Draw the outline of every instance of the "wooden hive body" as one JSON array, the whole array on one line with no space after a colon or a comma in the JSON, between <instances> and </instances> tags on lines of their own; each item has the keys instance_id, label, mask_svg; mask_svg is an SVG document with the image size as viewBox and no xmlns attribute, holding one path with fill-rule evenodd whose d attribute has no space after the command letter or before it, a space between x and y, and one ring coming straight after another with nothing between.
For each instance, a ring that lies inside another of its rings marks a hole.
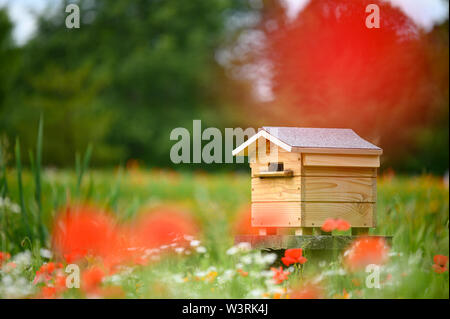
<instances>
[{"instance_id":1,"label":"wooden hive body","mask_svg":"<svg viewBox=\"0 0 450 319\"><path fill-rule=\"evenodd\" d=\"M321 227L325 220L329 218L340 218L349 222L352 227L363 228L376 227L376 183L377 169L380 164L380 150L369 149L317 148L298 148L292 147L287 150L270 141L265 135L257 138L260 143L256 143L255 151L248 155L251 169L251 194L252 226L262 228L302 228ZM260 153L257 145L266 145L266 153Z\"/></svg>"}]
</instances>

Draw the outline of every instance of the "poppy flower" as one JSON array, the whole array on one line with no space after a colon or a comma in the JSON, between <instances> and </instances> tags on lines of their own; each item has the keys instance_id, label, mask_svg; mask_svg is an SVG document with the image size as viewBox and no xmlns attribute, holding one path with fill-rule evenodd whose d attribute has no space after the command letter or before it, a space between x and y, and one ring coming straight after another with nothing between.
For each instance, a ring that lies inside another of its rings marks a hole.
<instances>
[{"instance_id":1,"label":"poppy flower","mask_svg":"<svg viewBox=\"0 0 450 319\"><path fill-rule=\"evenodd\" d=\"M100 285L105 275L104 271L100 268L96 266L93 267L85 270L82 275L82 287L83 291L87 293L91 293L96 292Z\"/></svg>"},{"instance_id":2,"label":"poppy flower","mask_svg":"<svg viewBox=\"0 0 450 319\"><path fill-rule=\"evenodd\" d=\"M246 205L239 210L234 218L234 220L232 226L232 231L233 235L258 235L259 231L257 227L252 227L251 222L251 207Z\"/></svg>"},{"instance_id":3,"label":"poppy flower","mask_svg":"<svg viewBox=\"0 0 450 319\"><path fill-rule=\"evenodd\" d=\"M318 285L312 284L307 284L303 286L298 288L293 289L289 296L290 299L321 299L322 297L322 293L321 289Z\"/></svg>"},{"instance_id":4,"label":"poppy flower","mask_svg":"<svg viewBox=\"0 0 450 319\"><path fill-rule=\"evenodd\" d=\"M432 267L435 272L440 274L448 270L447 268L448 258L447 256L443 255L435 255L433 259L434 263Z\"/></svg>"},{"instance_id":5,"label":"poppy flower","mask_svg":"<svg viewBox=\"0 0 450 319\"><path fill-rule=\"evenodd\" d=\"M106 212L96 208L88 206L82 206L70 207L70 206L56 216L52 238L53 248L70 263L89 254L94 256L106 258L114 251L116 244L119 230L113 218L109 216Z\"/></svg>"},{"instance_id":6,"label":"poppy flower","mask_svg":"<svg viewBox=\"0 0 450 319\"><path fill-rule=\"evenodd\" d=\"M245 271L241 269L238 269L237 271L242 277L246 277L248 276L248 272Z\"/></svg>"},{"instance_id":7,"label":"poppy flower","mask_svg":"<svg viewBox=\"0 0 450 319\"><path fill-rule=\"evenodd\" d=\"M307 258L303 257L302 254L302 249L300 248L297 248L293 249L287 249L285 252L285 256L281 258L282 262L287 266L289 266L296 263L303 264L307 262Z\"/></svg>"},{"instance_id":8,"label":"poppy flower","mask_svg":"<svg viewBox=\"0 0 450 319\"><path fill-rule=\"evenodd\" d=\"M330 218L326 220L325 221L322 226L321 229L326 232L330 232L334 230L342 231L346 231L350 229L351 226L350 223L342 219L336 219Z\"/></svg>"},{"instance_id":9,"label":"poppy flower","mask_svg":"<svg viewBox=\"0 0 450 319\"><path fill-rule=\"evenodd\" d=\"M10 259L11 255L10 254L6 252L1 252L0 250L0 265L4 262Z\"/></svg>"},{"instance_id":10,"label":"poppy flower","mask_svg":"<svg viewBox=\"0 0 450 319\"><path fill-rule=\"evenodd\" d=\"M445 267L447 265L448 261L448 257L444 255L435 255L433 259L434 263L440 266Z\"/></svg>"},{"instance_id":11,"label":"poppy flower","mask_svg":"<svg viewBox=\"0 0 450 319\"><path fill-rule=\"evenodd\" d=\"M60 263L49 262L42 265L38 271L36 271L36 274L33 283L35 285L40 282L47 282L51 280L52 279L52 275L55 271L56 270L60 269L64 266Z\"/></svg>"},{"instance_id":12,"label":"poppy flower","mask_svg":"<svg viewBox=\"0 0 450 319\"><path fill-rule=\"evenodd\" d=\"M363 237L356 240L352 243L350 247L344 254L344 264L351 270L359 270L364 269L367 265L372 264L377 264L379 265L384 263L388 260L388 256L389 248L386 244L383 238L379 237Z\"/></svg>"},{"instance_id":13,"label":"poppy flower","mask_svg":"<svg viewBox=\"0 0 450 319\"><path fill-rule=\"evenodd\" d=\"M44 299L52 299L56 297L56 288L54 287L48 286L44 286L41 291L43 300Z\"/></svg>"},{"instance_id":14,"label":"poppy flower","mask_svg":"<svg viewBox=\"0 0 450 319\"><path fill-rule=\"evenodd\" d=\"M336 224L336 230L341 231L345 231L349 230L351 226L350 223L345 220L341 219L337 219Z\"/></svg>"},{"instance_id":15,"label":"poppy flower","mask_svg":"<svg viewBox=\"0 0 450 319\"><path fill-rule=\"evenodd\" d=\"M197 232L197 226L193 219L186 212L171 208L158 208L142 215L132 229L132 234L129 235L134 238L135 243L140 247L151 248L157 248L163 245L167 245L186 236L194 236Z\"/></svg>"},{"instance_id":16,"label":"poppy flower","mask_svg":"<svg viewBox=\"0 0 450 319\"><path fill-rule=\"evenodd\" d=\"M276 284L280 284L284 281L287 280L290 273L289 271L284 271L282 267L280 266L281 267L277 268L272 267L271 269L273 273L273 280L274 280Z\"/></svg>"}]
</instances>

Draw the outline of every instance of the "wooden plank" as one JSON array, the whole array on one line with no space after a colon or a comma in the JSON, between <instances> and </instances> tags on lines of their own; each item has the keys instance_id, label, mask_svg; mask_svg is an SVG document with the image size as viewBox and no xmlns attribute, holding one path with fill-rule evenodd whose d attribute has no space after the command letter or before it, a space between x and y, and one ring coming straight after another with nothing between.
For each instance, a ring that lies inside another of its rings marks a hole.
<instances>
[{"instance_id":1,"label":"wooden plank","mask_svg":"<svg viewBox=\"0 0 450 319\"><path fill-rule=\"evenodd\" d=\"M252 213L251 211L252 218L251 223L253 227L291 227L300 226L300 202L261 202L257 203L252 203Z\"/></svg>"},{"instance_id":2,"label":"wooden plank","mask_svg":"<svg viewBox=\"0 0 450 319\"><path fill-rule=\"evenodd\" d=\"M302 221L301 226L306 227L321 227L327 218L340 218L349 222L352 227L374 227L373 216L375 213L375 207L374 203L326 203L302 202L301 207L301 215Z\"/></svg>"},{"instance_id":3,"label":"wooden plank","mask_svg":"<svg viewBox=\"0 0 450 319\"><path fill-rule=\"evenodd\" d=\"M376 182L376 178L356 177L302 177L302 201L327 202L376 202L376 194L373 186Z\"/></svg>"},{"instance_id":4,"label":"wooden plank","mask_svg":"<svg viewBox=\"0 0 450 319\"><path fill-rule=\"evenodd\" d=\"M303 166L311 166L346 167L380 167L380 161L379 156L369 155L339 155L317 154L303 154Z\"/></svg>"},{"instance_id":5,"label":"wooden plank","mask_svg":"<svg viewBox=\"0 0 450 319\"><path fill-rule=\"evenodd\" d=\"M256 172L255 177L264 178L268 178L287 177L292 177L293 175L293 171L291 170L285 170L283 171L259 171L259 173L257 173Z\"/></svg>"},{"instance_id":6,"label":"wooden plank","mask_svg":"<svg viewBox=\"0 0 450 319\"><path fill-rule=\"evenodd\" d=\"M353 149L346 148L348 149L342 148L316 148L310 147L312 148L304 147L292 147L292 152L302 153L319 154L341 154L364 155L380 155L384 152L383 151L382 149L364 149L352 148Z\"/></svg>"},{"instance_id":7,"label":"wooden plank","mask_svg":"<svg viewBox=\"0 0 450 319\"><path fill-rule=\"evenodd\" d=\"M297 201L297 202L301 200L301 194L300 190L301 184L301 176L291 177L287 178L283 177L279 178L266 178L262 179L257 177L251 179L251 183L252 189L251 196L252 202L269 202L278 201L282 202L287 201Z\"/></svg>"},{"instance_id":8,"label":"wooden plank","mask_svg":"<svg viewBox=\"0 0 450 319\"><path fill-rule=\"evenodd\" d=\"M301 167L299 159L298 161L281 161L284 165L284 170L290 170L293 172L293 176L300 176L301 172ZM261 171L267 171L268 167L268 162L266 163L261 163L257 162L259 163L252 163L250 164L252 175L252 177L257 177L257 176L260 172Z\"/></svg>"},{"instance_id":9,"label":"wooden plank","mask_svg":"<svg viewBox=\"0 0 450 319\"><path fill-rule=\"evenodd\" d=\"M298 153L287 152L281 148L276 148L278 152L274 152L267 154L264 152L260 155L257 151L255 154L251 154L250 157L250 163L257 163L280 162L296 162L300 160L301 155Z\"/></svg>"},{"instance_id":10,"label":"wooden plank","mask_svg":"<svg viewBox=\"0 0 450 319\"><path fill-rule=\"evenodd\" d=\"M343 177L347 176L352 177L377 177L377 169L368 167L338 167L316 166L303 166L302 176L328 176Z\"/></svg>"}]
</instances>

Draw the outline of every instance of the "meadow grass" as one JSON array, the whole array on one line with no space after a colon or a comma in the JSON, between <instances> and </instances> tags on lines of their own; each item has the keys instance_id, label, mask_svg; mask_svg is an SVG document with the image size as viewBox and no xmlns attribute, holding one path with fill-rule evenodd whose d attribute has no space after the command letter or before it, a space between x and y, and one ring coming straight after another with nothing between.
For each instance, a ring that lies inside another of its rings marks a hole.
<instances>
[{"instance_id":1,"label":"meadow grass","mask_svg":"<svg viewBox=\"0 0 450 319\"><path fill-rule=\"evenodd\" d=\"M43 262L48 261L39 254L40 248L50 247L49 239L39 240L43 233L50 233L56 212L67 203L88 202L109 210L123 223L130 221L144 208L164 204L181 204L192 213L200 227L199 239L206 252L198 253L192 247L192 253L164 258L145 267L130 267L122 273L106 278L105 285L121 286L123 297L136 298L232 298L289 297L289 288L295 281L299 283L313 281L320 284L325 298L449 298L448 271L439 275L432 270L434 254L448 255L449 245L449 195L448 186L441 178L427 175L417 176L381 176L378 181L377 214L377 227L370 230L371 234L392 235L393 239L389 262L382 268L380 289L365 287L366 272L350 273L342 267L342 256L338 255L333 261L310 260L303 267L302 272L291 274L288 281L280 285L274 285L270 280L269 261L262 261L263 256L259 251L227 252L233 244L233 225L239 212L245 209L250 200L250 177L246 172L234 173L177 172L170 170L121 169L87 171L81 160L77 171L47 169L42 171L40 178L38 204L36 198L36 172L21 171L23 204L28 215L28 223L24 223L22 215L2 211L2 250L15 255L24 250L31 251L30 265L18 270L26 280L31 281L35 272ZM17 171L11 168L7 173L8 196L12 202L21 203ZM70 297L85 296L76 291L68 291L63 296ZM0 287L0 297L8 297L4 290ZM28 293L36 293L37 288L30 286ZM244 269L247 275L241 275L236 269ZM85 175L81 181L80 172L84 170ZM2 269L3 277L7 275Z\"/></svg>"}]
</instances>

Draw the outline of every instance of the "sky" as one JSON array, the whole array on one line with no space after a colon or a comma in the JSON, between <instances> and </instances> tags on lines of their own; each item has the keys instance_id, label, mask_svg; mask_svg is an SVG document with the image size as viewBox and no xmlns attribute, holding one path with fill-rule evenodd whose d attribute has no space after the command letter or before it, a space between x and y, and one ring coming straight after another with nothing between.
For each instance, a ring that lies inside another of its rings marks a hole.
<instances>
[{"instance_id":1,"label":"sky","mask_svg":"<svg viewBox=\"0 0 450 319\"><path fill-rule=\"evenodd\" d=\"M32 12L40 13L50 8L55 7L59 4L61 0L0 0L0 7L7 5L10 10L10 16L15 25L13 35L18 44L23 44L31 37L36 28L36 21ZM429 32L435 24L439 24L448 19L448 11L449 9L447 0L383 0L390 2L399 8L414 21L419 26ZM286 13L289 19L294 19L297 15L311 0L280 0L286 9Z\"/></svg>"}]
</instances>

